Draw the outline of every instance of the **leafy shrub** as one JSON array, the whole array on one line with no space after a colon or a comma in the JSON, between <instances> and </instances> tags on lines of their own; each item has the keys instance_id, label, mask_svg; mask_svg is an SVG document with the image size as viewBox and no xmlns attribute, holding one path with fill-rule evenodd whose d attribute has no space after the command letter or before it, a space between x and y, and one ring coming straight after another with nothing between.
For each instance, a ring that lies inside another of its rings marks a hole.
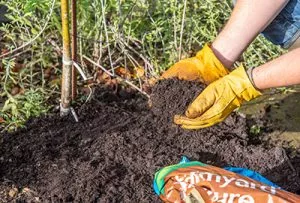
<instances>
[{"instance_id":1,"label":"leafy shrub","mask_svg":"<svg viewBox=\"0 0 300 203\"><path fill-rule=\"evenodd\" d=\"M146 73L148 77L158 74L180 59L194 55L206 42L213 41L230 15L231 9L231 0L197 0L189 1L167 0L154 1L138 0L79 0L78 5L78 30L79 56L86 55L99 63L107 69L113 69L120 66L127 68L139 66L145 67ZM7 58L0 63L1 95L3 99L1 115L8 123L12 122L20 125L31 116L36 116L48 109L45 103L49 97L59 97L59 80L61 72L61 56L60 49L61 45L60 2L57 0L54 7L54 11L46 28L39 38L30 45L19 51L20 55L16 54ZM0 49L4 51L12 50L31 40L40 32L47 21L47 17L52 4L52 0L41 1L37 0L0 0L0 5L6 5L9 11L7 17L11 22L0 27L1 44ZM249 47L243 56L244 63L248 66L257 66L283 53L281 49L271 44L259 36ZM83 58L79 57L79 61L84 67L87 74L92 75L95 70L91 70L86 67ZM13 95L12 90L17 87L22 90L19 94ZM3 108L4 103L14 105L10 110ZM51 70L51 77L45 79L46 74ZM15 71L16 67L22 65L21 69Z\"/></svg>"}]
</instances>

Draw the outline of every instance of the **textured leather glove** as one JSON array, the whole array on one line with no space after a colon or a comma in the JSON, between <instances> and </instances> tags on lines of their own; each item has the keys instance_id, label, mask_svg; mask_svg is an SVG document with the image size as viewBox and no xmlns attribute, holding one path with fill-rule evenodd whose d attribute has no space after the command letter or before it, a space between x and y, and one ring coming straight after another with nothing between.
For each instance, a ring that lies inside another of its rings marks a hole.
<instances>
[{"instance_id":1,"label":"textured leather glove","mask_svg":"<svg viewBox=\"0 0 300 203\"><path fill-rule=\"evenodd\" d=\"M228 74L229 73L228 69L224 67L220 61L217 58L209 46L206 44L202 50L197 53L195 57L190 58L182 60L178 62L171 67L165 72L163 73L162 78L164 79L176 77L182 80L187 80L192 81L197 80L203 83L208 84Z\"/></svg>"},{"instance_id":2,"label":"textured leather glove","mask_svg":"<svg viewBox=\"0 0 300 203\"><path fill-rule=\"evenodd\" d=\"M175 116L174 121L175 123L180 125L186 129L198 129L208 127L218 123L222 121L234 110L238 107L245 101L249 101L261 95L259 91L255 89L248 77L248 76L243 66L241 66L226 76L214 82L207 87L189 106L186 112L186 116Z\"/></svg>"}]
</instances>

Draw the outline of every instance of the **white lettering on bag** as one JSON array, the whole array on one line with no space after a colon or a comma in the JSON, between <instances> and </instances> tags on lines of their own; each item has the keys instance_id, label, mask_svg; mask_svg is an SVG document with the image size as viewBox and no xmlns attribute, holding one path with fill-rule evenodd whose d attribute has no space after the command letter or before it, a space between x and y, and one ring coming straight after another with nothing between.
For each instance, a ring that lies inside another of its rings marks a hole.
<instances>
[{"instance_id":1,"label":"white lettering on bag","mask_svg":"<svg viewBox=\"0 0 300 203\"><path fill-rule=\"evenodd\" d=\"M238 187L256 189L258 189L264 192L275 195L276 193L276 189L277 188L263 185L258 185L252 182L250 182L244 179L237 179L233 177L222 176L220 175L207 172L200 172L195 171L190 173L189 175L183 174L185 175L179 175L175 176L175 179L178 185L179 183L183 191L187 191L188 188L192 188L197 184L203 181L220 183L220 188L224 188L231 184L235 184ZM249 203L247 199L245 199L245 203ZM249 199L250 203L252 202Z\"/></svg>"},{"instance_id":2,"label":"white lettering on bag","mask_svg":"<svg viewBox=\"0 0 300 203\"><path fill-rule=\"evenodd\" d=\"M228 197L229 197L228 193L223 193L223 195L222 199L220 199L216 202L223 203L227 203Z\"/></svg>"},{"instance_id":3,"label":"white lettering on bag","mask_svg":"<svg viewBox=\"0 0 300 203\"><path fill-rule=\"evenodd\" d=\"M260 188L261 190L272 194L276 194L276 188L272 186L271 187L265 186L261 186Z\"/></svg>"},{"instance_id":4,"label":"white lettering on bag","mask_svg":"<svg viewBox=\"0 0 300 203\"><path fill-rule=\"evenodd\" d=\"M268 203L274 203L273 198L269 193L268 198Z\"/></svg>"},{"instance_id":5,"label":"white lettering on bag","mask_svg":"<svg viewBox=\"0 0 300 203\"><path fill-rule=\"evenodd\" d=\"M237 179L235 183L236 185L236 186L240 187L244 187L249 188L249 182L243 179Z\"/></svg>"},{"instance_id":6,"label":"white lettering on bag","mask_svg":"<svg viewBox=\"0 0 300 203\"><path fill-rule=\"evenodd\" d=\"M242 195L238 194L230 194L230 196L228 200L228 203L234 203L234 201L235 199L240 197Z\"/></svg>"},{"instance_id":7,"label":"white lettering on bag","mask_svg":"<svg viewBox=\"0 0 300 203\"><path fill-rule=\"evenodd\" d=\"M255 203L255 202L252 196L248 195L244 195L240 197L238 201L238 203Z\"/></svg>"},{"instance_id":8,"label":"white lettering on bag","mask_svg":"<svg viewBox=\"0 0 300 203\"><path fill-rule=\"evenodd\" d=\"M225 183L221 185L220 188L223 188L227 186L236 179L234 178L233 177L229 179L225 176L223 176L225 182L223 182Z\"/></svg>"},{"instance_id":9,"label":"white lettering on bag","mask_svg":"<svg viewBox=\"0 0 300 203\"><path fill-rule=\"evenodd\" d=\"M223 193L223 194L222 198L219 192L215 192L207 190L207 194L211 197L211 201L213 202L220 203L234 203L234 200L237 200L238 202L239 203L255 203L255 201L253 197L249 195L234 194L230 193Z\"/></svg>"}]
</instances>

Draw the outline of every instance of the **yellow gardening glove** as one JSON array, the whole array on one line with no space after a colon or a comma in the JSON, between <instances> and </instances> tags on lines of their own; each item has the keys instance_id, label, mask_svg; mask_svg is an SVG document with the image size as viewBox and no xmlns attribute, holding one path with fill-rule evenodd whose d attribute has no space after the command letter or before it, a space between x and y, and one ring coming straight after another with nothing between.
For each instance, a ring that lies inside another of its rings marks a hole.
<instances>
[{"instance_id":1,"label":"yellow gardening glove","mask_svg":"<svg viewBox=\"0 0 300 203\"><path fill-rule=\"evenodd\" d=\"M228 69L224 67L214 54L210 47L206 44L202 50L198 52L196 56L191 58L185 59L180 61L175 64L162 74L162 78L164 79L176 77L182 80L187 80L192 81L197 80L203 83L208 84L228 74L229 73Z\"/></svg>"},{"instance_id":2,"label":"yellow gardening glove","mask_svg":"<svg viewBox=\"0 0 300 203\"><path fill-rule=\"evenodd\" d=\"M218 123L222 121L234 110L238 107L245 101L249 101L261 95L259 91L255 89L250 80L243 66L241 66L226 76L216 81L208 86L196 99L188 108L186 112L186 116L175 116L174 121L175 123L180 125L186 129L198 129L208 127Z\"/></svg>"}]
</instances>

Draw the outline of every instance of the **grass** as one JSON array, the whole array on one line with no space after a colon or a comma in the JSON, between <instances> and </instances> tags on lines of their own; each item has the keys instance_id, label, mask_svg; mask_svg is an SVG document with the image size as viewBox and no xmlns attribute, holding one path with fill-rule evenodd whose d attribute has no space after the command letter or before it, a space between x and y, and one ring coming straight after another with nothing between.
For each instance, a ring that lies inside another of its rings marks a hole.
<instances>
[{"instance_id":1,"label":"grass","mask_svg":"<svg viewBox=\"0 0 300 203\"><path fill-rule=\"evenodd\" d=\"M220 1L216 0L197 0L189 1L167 0L156 1L134 0L79 0L78 5L78 40L80 57L78 62L82 65L87 76L92 77L98 69L87 63L81 56L87 56L112 71L119 67L123 67L130 70L144 66L147 78L157 75L181 58L185 58L194 54L207 42L214 40L231 13L231 0ZM28 118L47 112L49 108L46 104L49 98L59 98L61 67L61 56L60 49L61 45L60 5L57 1L50 22L40 37L29 46L21 50L22 54L2 60L0 67L2 106L0 115L6 122L2 124L12 130L23 125ZM48 15L52 0L41 1L37 0L20 0L8 1L0 0L0 4L7 5L10 11L7 17L11 20L10 24L0 26L2 40L1 50L11 50L32 39L42 28ZM256 66L282 54L282 50L268 42L259 36L249 47L243 56L245 66ZM12 92L18 88L18 93Z\"/></svg>"}]
</instances>

